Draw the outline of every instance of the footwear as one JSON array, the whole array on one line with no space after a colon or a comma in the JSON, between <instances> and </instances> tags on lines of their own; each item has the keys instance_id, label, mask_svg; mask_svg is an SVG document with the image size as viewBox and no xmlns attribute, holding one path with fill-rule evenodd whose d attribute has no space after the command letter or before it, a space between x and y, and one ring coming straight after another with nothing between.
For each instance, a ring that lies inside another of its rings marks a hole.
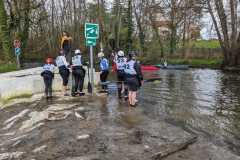
<instances>
[{"instance_id":1,"label":"footwear","mask_svg":"<svg viewBox=\"0 0 240 160\"><path fill-rule=\"evenodd\" d=\"M64 96L69 96L69 94L67 93L65 93Z\"/></svg>"},{"instance_id":2,"label":"footwear","mask_svg":"<svg viewBox=\"0 0 240 160\"><path fill-rule=\"evenodd\" d=\"M80 96L84 96L86 94L84 92L80 92L79 95Z\"/></svg>"},{"instance_id":3,"label":"footwear","mask_svg":"<svg viewBox=\"0 0 240 160\"><path fill-rule=\"evenodd\" d=\"M130 104L130 107L136 107L136 103L135 105Z\"/></svg>"},{"instance_id":4,"label":"footwear","mask_svg":"<svg viewBox=\"0 0 240 160\"><path fill-rule=\"evenodd\" d=\"M124 96L125 101L127 101L128 100L128 96Z\"/></svg>"}]
</instances>

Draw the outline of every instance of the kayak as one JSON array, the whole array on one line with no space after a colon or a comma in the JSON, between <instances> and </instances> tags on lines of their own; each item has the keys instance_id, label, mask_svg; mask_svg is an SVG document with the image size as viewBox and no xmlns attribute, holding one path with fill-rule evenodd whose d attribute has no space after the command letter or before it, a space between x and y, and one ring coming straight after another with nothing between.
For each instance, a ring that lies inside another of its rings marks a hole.
<instances>
[{"instance_id":1,"label":"kayak","mask_svg":"<svg viewBox=\"0 0 240 160\"><path fill-rule=\"evenodd\" d=\"M161 68L156 66L150 65L141 65L142 72L143 71L156 71L160 69Z\"/></svg>"},{"instance_id":2,"label":"kayak","mask_svg":"<svg viewBox=\"0 0 240 160\"><path fill-rule=\"evenodd\" d=\"M154 66L162 69L170 69L181 70L185 70L189 69L189 65L169 65L165 66L160 64Z\"/></svg>"}]
</instances>

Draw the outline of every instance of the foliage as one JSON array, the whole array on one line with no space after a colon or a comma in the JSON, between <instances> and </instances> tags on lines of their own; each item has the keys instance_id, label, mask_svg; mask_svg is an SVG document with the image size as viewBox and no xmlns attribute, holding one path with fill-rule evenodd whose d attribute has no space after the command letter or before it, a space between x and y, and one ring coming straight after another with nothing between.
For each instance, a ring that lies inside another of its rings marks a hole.
<instances>
[{"instance_id":1,"label":"foliage","mask_svg":"<svg viewBox=\"0 0 240 160\"><path fill-rule=\"evenodd\" d=\"M220 44L218 40L201 40L197 41L194 41L190 42L190 46L193 48L206 48L213 49L220 48Z\"/></svg>"},{"instance_id":2,"label":"foliage","mask_svg":"<svg viewBox=\"0 0 240 160\"><path fill-rule=\"evenodd\" d=\"M209 67L220 67L222 63L222 60L220 59L169 59L168 62L170 64L181 64L190 65L194 67L194 66L197 67L202 67L200 66Z\"/></svg>"},{"instance_id":3,"label":"foliage","mask_svg":"<svg viewBox=\"0 0 240 160\"><path fill-rule=\"evenodd\" d=\"M17 65L13 63L8 63L10 64L0 64L0 73L8 72L17 70Z\"/></svg>"},{"instance_id":4,"label":"foliage","mask_svg":"<svg viewBox=\"0 0 240 160\"><path fill-rule=\"evenodd\" d=\"M0 0L0 39L2 43L3 52L4 56L4 59L7 61L9 61L11 56L11 50L10 33L9 28L7 22L7 14L5 8L4 1L2 0Z\"/></svg>"}]
</instances>

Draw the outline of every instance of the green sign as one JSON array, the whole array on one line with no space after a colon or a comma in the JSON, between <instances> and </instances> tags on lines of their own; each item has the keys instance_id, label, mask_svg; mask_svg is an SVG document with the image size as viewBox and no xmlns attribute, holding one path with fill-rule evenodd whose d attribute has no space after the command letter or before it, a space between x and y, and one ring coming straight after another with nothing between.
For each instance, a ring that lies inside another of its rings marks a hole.
<instances>
[{"instance_id":1,"label":"green sign","mask_svg":"<svg viewBox=\"0 0 240 160\"><path fill-rule=\"evenodd\" d=\"M89 46L96 46L96 44L97 40L95 39L90 39L92 38L88 39L87 37L86 41L86 45Z\"/></svg>"},{"instance_id":2,"label":"green sign","mask_svg":"<svg viewBox=\"0 0 240 160\"><path fill-rule=\"evenodd\" d=\"M99 35L99 25L98 24L90 23L85 23L85 38L90 39L98 39Z\"/></svg>"}]
</instances>

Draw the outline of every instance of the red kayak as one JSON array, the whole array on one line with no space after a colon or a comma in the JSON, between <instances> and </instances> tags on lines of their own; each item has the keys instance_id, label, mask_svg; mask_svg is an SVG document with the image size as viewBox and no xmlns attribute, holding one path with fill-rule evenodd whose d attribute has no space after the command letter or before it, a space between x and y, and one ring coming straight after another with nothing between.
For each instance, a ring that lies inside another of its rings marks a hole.
<instances>
[{"instance_id":1,"label":"red kayak","mask_svg":"<svg viewBox=\"0 0 240 160\"><path fill-rule=\"evenodd\" d=\"M143 71L156 71L160 69L160 68L157 67L152 65L141 65L142 72Z\"/></svg>"}]
</instances>

